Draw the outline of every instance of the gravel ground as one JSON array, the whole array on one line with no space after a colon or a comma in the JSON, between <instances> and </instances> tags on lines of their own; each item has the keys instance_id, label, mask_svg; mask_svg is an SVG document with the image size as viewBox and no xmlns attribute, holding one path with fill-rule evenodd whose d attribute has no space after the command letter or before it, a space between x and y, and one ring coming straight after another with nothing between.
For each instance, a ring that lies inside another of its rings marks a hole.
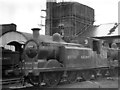
<instances>
[{"instance_id":1,"label":"gravel ground","mask_svg":"<svg viewBox=\"0 0 120 90\"><path fill-rule=\"evenodd\" d=\"M118 88L120 84L120 80L119 82L120 78L120 77L118 78L119 77L114 77L111 79L107 78L109 79L105 78L99 79L90 81L86 81L78 82L72 84L62 83L56 87L54 87L58 89L61 88ZM13 89L17 90L15 89L20 90L43 90L40 88L32 87L32 86L28 84L29 85L22 87L24 86L22 86L18 83L10 85L4 85L2 90L9 90ZM10 88L8 89L3 89L5 88Z\"/></svg>"},{"instance_id":2,"label":"gravel ground","mask_svg":"<svg viewBox=\"0 0 120 90\"><path fill-rule=\"evenodd\" d=\"M95 80L90 81L78 82L73 84L69 84L59 85L58 88L118 88L120 83L120 81L119 83L120 77L118 80L118 77L113 77L112 79L106 78Z\"/></svg>"}]
</instances>

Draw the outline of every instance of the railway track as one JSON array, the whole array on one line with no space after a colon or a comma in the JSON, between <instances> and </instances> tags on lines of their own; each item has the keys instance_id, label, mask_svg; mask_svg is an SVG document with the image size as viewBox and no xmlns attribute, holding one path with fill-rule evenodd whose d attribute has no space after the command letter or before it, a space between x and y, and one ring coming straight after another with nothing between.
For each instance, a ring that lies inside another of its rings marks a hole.
<instances>
[{"instance_id":1,"label":"railway track","mask_svg":"<svg viewBox=\"0 0 120 90\"><path fill-rule=\"evenodd\" d=\"M10 84L19 83L21 79L19 78L11 78L13 79L8 79L0 80L0 84L2 85L6 85Z\"/></svg>"},{"instance_id":2,"label":"railway track","mask_svg":"<svg viewBox=\"0 0 120 90\"><path fill-rule=\"evenodd\" d=\"M81 81L78 80L77 82L70 84L71 83L67 83L67 81L63 81L65 80L61 81L61 83L59 85L54 87L55 88L66 88L64 87L68 88L72 87L70 88L74 87L72 88L76 87L75 88L77 87L78 88L84 87L83 88L91 87L95 88L93 87L99 88L108 87L110 82L111 85L111 83L114 84L113 87L117 87L118 86L111 82L115 82L117 85L119 83L116 83L118 81L118 77L113 77L113 80L110 80L106 78L96 79L98 80L85 81L79 80ZM26 83L25 86L23 86L17 81L20 81L20 78L13 78L15 79L4 80L4 82L8 82L9 80L9 83L4 83L2 84L7 84L9 85L5 85L5 87L3 87L3 89L4 90L4 88L9 88L7 89L10 90L34 90L39 88L41 87L35 87L30 84ZM45 83L40 84L43 86L40 88L49 88L51 87L46 87ZM12 84L9 84L10 82ZM106 81L106 85L105 83Z\"/></svg>"}]
</instances>

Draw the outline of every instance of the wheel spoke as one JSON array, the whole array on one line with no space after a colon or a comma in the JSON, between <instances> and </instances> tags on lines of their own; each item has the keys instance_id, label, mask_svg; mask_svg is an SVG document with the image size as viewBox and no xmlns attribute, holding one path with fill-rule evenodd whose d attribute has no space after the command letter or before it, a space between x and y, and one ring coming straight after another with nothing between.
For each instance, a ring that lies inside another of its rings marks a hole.
<instances>
[{"instance_id":1,"label":"wheel spoke","mask_svg":"<svg viewBox=\"0 0 120 90\"><path fill-rule=\"evenodd\" d=\"M75 72L70 71L66 74L68 74L67 80L69 83L73 83L76 82L77 78L77 73Z\"/></svg>"},{"instance_id":2,"label":"wheel spoke","mask_svg":"<svg viewBox=\"0 0 120 90\"><path fill-rule=\"evenodd\" d=\"M109 76L109 73L107 69L104 69L99 72L102 74L102 77L106 77Z\"/></svg>"},{"instance_id":3,"label":"wheel spoke","mask_svg":"<svg viewBox=\"0 0 120 90\"><path fill-rule=\"evenodd\" d=\"M50 73L45 73L44 76L44 80L47 85L48 86L53 87L57 85L60 81L61 77L61 73L57 72L48 72Z\"/></svg>"},{"instance_id":4,"label":"wheel spoke","mask_svg":"<svg viewBox=\"0 0 120 90\"><path fill-rule=\"evenodd\" d=\"M116 71L115 68L110 68L109 70L109 74L111 77L116 76L114 75L118 73Z\"/></svg>"},{"instance_id":5,"label":"wheel spoke","mask_svg":"<svg viewBox=\"0 0 120 90\"><path fill-rule=\"evenodd\" d=\"M34 86L41 86L42 79L41 75L37 76L35 76L31 75L29 78L30 85L31 84Z\"/></svg>"},{"instance_id":6,"label":"wheel spoke","mask_svg":"<svg viewBox=\"0 0 120 90\"><path fill-rule=\"evenodd\" d=\"M92 75L90 71L86 70L87 71L83 71L82 75L83 79L87 81L91 80Z\"/></svg>"}]
</instances>

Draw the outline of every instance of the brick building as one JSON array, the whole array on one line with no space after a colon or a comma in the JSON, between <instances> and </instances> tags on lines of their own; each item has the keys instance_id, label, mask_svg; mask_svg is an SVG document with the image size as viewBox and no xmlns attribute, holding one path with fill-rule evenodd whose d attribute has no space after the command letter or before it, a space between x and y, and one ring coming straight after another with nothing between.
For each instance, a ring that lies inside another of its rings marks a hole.
<instances>
[{"instance_id":1,"label":"brick building","mask_svg":"<svg viewBox=\"0 0 120 90\"><path fill-rule=\"evenodd\" d=\"M12 23L10 24L1 24L0 27L0 36L5 33L9 31L16 31L16 24Z\"/></svg>"}]
</instances>

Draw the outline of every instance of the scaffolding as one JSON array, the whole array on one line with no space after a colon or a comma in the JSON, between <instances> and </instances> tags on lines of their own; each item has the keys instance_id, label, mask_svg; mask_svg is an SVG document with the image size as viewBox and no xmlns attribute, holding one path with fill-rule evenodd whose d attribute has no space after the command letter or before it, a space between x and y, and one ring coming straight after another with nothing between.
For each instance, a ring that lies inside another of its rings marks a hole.
<instances>
[{"instance_id":1,"label":"scaffolding","mask_svg":"<svg viewBox=\"0 0 120 90\"><path fill-rule=\"evenodd\" d=\"M45 29L49 29L48 31L49 33L47 34L52 35L57 32L58 33L63 33L65 34L61 34L64 35L64 37L68 37L68 38L72 37L76 37L83 32L94 23L94 9L91 8L87 6L83 5L79 3L73 2L60 2L58 3L54 2L52 2L47 3L47 13L46 24L48 28ZM64 29L61 29L60 25L64 25L62 27L64 26ZM88 11L90 12L87 12Z\"/></svg>"}]
</instances>

